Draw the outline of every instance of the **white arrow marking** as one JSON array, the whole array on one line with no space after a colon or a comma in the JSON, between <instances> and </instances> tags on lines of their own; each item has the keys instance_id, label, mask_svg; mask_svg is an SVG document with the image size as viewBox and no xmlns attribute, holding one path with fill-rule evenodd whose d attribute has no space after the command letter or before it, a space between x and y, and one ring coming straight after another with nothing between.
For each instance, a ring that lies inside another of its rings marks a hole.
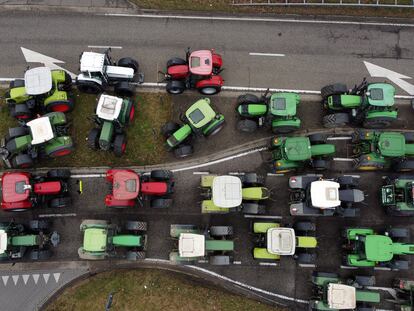
<instances>
[{"instance_id":1,"label":"white arrow marking","mask_svg":"<svg viewBox=\"0 0 414 311\"><path fill-rule=\"evenodd\" d=\"M376 65L368 62L364 61L364 63L368 71L372 77L374 77L387 78L409 94L414 96L414 85L407 82L402 79L412 79L411 77L404 75Z\"/></svg>"},{"instance_id":2,"label":"white arrow marking","mask_svg":"<svg viewBox=\"0 0 414 311\"><path fill-rule=\"evenodd\" d=\"M26 62L31 63L40 63L45 64L43 65L52 69L62 69L66 71L72 78L76 78L76 74L73 73L55 64L60 63L62 64L66 62L47 56L42 54L25 48L21 47L22 52L25 58Z\"/></svg>"},{"instance_id":3,"label":"white arrow marking","mask_svg":"<svg viewBox=\"0 0 414 311\"><path fill-rule=\"evenodd\" d=\"M23 275L22 276L23 280L25 285L26 285L30 276L31 275L25 274Z\"/></svg>"},{"instance_id":4,"label":"white arrow marking","mask_svg":"<svg viewBox=\"0 0 414 311\"><path fill-rule=\"evenodd\" d=\"M43 277L46 284L47 284L49 279L50 275L48 272L47 274L43 274Z\"/></svg>"},{"instance_id":5,"label":"white arrow marking","mask_svg":"<svg viewBox=\"0 0 414 311\"><path fill-rule=\"evenodd\" d=\"M61 273L53 273L54 278L56 282L57 283L58 283Z\"/></svg>"},{"instance_id":6,"label":"white arrow marking","mask_svg":"<svg viewBox=\"0 0 414 311\"><path fill-rule=\"evenodd\" d=\"M38 274L33 274L32 276L35 283L37 285L40 275Z\"/></svg>"},{"instance_id":7,"label":"white arrow marking","mask_svg":"<svg viewBox=\"0 0 414 311\"><path fill-rule=\"evenodd\" d=\"M17 283L19 279L19 275L12 275L12 278L15 285L17 285Z\"/></svg>"},{"instance_id":8,"label":"white arrow marking","mask_svg":"<svg viewBox=\"0 0 414 311\"><path fill-rule=\"evenodd\" d=\"M10 276L2 276L2 279L4 286L7 286L8 281L9 277Z\"/></svg>"}]
</instances>

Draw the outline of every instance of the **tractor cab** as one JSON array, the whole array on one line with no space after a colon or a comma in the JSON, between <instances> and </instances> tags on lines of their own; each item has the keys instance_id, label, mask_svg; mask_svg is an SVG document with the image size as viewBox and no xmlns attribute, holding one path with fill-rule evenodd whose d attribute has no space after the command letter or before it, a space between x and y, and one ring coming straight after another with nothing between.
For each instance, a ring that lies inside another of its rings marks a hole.
<instances>
[{"instance_id":1,"label":"tractor cab","mask_svg":"<svg viewBox=\"0 0 414 311\"><path fill-rule=\"evenodd\" d=\"M223 208L233 208L241 205L243 197L242 196L242 183L239 177L233 176L218 176L213 179L212 190L212 198L214 205Z\"/></svg>"},{"instance_id":2,"label":"tractor cab","mask_svg":"<svg viewBox=\"0 0 414 311\"><path fill-rule=\"evenodd\" d=\"M123 99L118 97L117 97L104 94L100 96L97 107L96 112L97 116L102 119L109 121L113 121L117 119L118 119L119 116L122 108L123 103Z\"/></svg>"},{"instance_id":3,"label":"tractor cab","mask_svg":"<svg viewBox=\"0 0 414 311\"><path fill-rule=\"evenodd\" d=\"M311 146L309 138L305 137L287 137L284 142L284 144L283 151L286 156L287 160L292 161L303 161L311 159L312 154L311 150Z\"/></svg>"},{"instance_id":4,"label":"tractor cab","mask_svg":"<svg viewBox=\"0 0 414 311\"><path fill-rule=\"evenodd\" d=\"M329 308L333 310L346 310L355 309L356 307L357 296L355 287L343 284L335 283L329 283L327 291L327 300Z\"/></svg>"},{"instance_id":5,"label":"tractor cab","mask_svg":"<svg viewBox=\"0 0 414 311\"><path fill-rule=\"evenodd\" d=\"M31 134L31 145L37 145L42 144L51 140L55 137L54 131L49 117L41 117L36 119L35 119L27 123L28 128L29 127Z\"/></svg>"},{"instance_id":6,"label":"tractor cab","mask_svg":"<svg viewBox=\"0 0 414 311\"><path fill-rule=\"evenodd\" d=\"M203 257L205 254L205 236L201 234L187 233L181 233L179 238L178 245L179 256L184 258L195 257Z\"/></svg>"},{"instance_id":7,"label":"tractor cab","mask_svg":"<svg viewBox=\"0 0 414 311\"><path fill-rule=\"evenodd\" d=\"M24 77L26 93L28 95L33 95L33 96L45 94L51 91L53 85L52 82L52 73L50 68L46 67L39 67L27 70Z\"/></svg>"},{"instance_id":8,"label":"tractor cab","mask_svg":"<svg viewBox=\"0 0 414 311\"><path fill-rule=\"evenodd\" d=\"M83 249L88 252L97 253L103 252L107 249L108 231L104 228L100 228L94 227L92 228L87 228L84 233Z\"/></svg>"},{"instance_id":9,"label":"tractor cab","mask_svg":"<svg viewBox=\"0 0 414 311\"><path fill-rule=\"evenodd\" d=\"M395 89L392 85L385 83L374 83L368 85L366 93L366 98L367 102L370 106L379 107L389 107L394 106L394 101Z\"/></svg>"},{"instance_id":10,"label":"tractor cab","mask_svg":"<svg viewBox=\"0 0 414 311\"><path fill-rule=\"evenodd\" d=\"M5 173L1 179L2 185L1 190L2 188L2 202L7 203L12 203L24 201L28 199L30 194L31 187L28 174L24 173L16 172L14 173Z\"/></svg>"},{"instance_id":11,"label":"tractor cab","mask_svg":"<svg viewBox=\"0 0 414 311\"><path fill-rule=\"evenodd\" d=\"M381 155L385 157L401 157L405 156L406 152L405 148L406 144L404 135L400 133L394 132L385 132L380 134L378 142L378 148Z\"/></svg>"},{"instance_id":12,"label":"tractor cab","mask_svg":"<svg viewBox=\"0 0 414 311\"><path fill-rule=\"evenodd\" d=\"M324 209L335 208L341 204L339 192L340 185L337 182L325 180L318 180L320 181L315 181L311 183L310 188L311 202L313 207L318 207L316 208Z\"/></svg>"},{"instance_id":13,"label":"tractor cab","mask_svg":"<svg viewBox=\"0 0 414 311\"><path fill-rule=\"evenodd\" d=\"M189 123L192 128L196 129L201 129L208 124L215 118L216 114L212 108L209 103L209 99L201 99L196 102L186 111L185 116Z\"/></svg>"},{"instance_id":14,"label":"tractor cab","mask_svg":"<svg viewBox=\"0 0 414 311\"><path fill-rule=\"evenodd\" d=\"M198 50L200 51L195 51L191 53L188 57L189 71L190 69L191 74L201 76L208 76L212 74L213 66L213 55L211 50Z\"/></svg>"},{"instance_id":15,"label":"tractor cab","mask_svg":"<svg viewBox=\"0 0 414 311\"><path fill-rule=\"evenodd\" d=\"M3 229L0 229L0 255L4 254L6 252L8 245L8 236L7 232Z\"/></svg>"},{"instance_id":16,"label":"tractor cab","mask_svg":"<svg viewBox=\"0 0 414 311\"><path fill-rule=\"evenodd\" d=\"M297 106L300 100L300 95L293 93L273 93L269 100L269 110L272 115L275 116L285 117L290 116L295 116L297 111Z\"/></svg>"},{"instance_id":17,"label":"tractor cab","mask_svg":"<svg viewBox=\"0 0 414 311\"><path fill-rule=\"evenodd\" d=\"M294 229L290 228L277 227L268 229L267 234L267 250L270 254L279 255L292 255L295 253L296 245L296 237Z\"/></svg>"},{"instance_id":18,"label":"tractor cab","mask_svg":"<svg viewBox=\"0 0 414 311\"><path fill-rule=\"evenodd\" d=\"M140 189L140 181L139 177L135 172L128 170L118 170L112 174L111 173L112 179L113 197L117 200L132 200L138 197Z\"/></svg>"}]
</instances>

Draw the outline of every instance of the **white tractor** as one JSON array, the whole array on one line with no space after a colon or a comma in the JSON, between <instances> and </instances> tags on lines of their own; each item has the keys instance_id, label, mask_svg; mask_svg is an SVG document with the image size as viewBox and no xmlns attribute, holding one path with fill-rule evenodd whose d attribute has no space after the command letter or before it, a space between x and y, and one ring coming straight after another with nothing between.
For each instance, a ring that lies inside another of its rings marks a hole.
<instances>
[{"instance_id":1,"label":"white tractor","mask_svg":"<svg viewBox=\"0 0 414 311\"><path fill-rule=\"evenodd\" d=\"M137 61L129 57L121 58L117 62L113 62L109 54L110 48L104 52L106 53L87 52L83 52L80 57L80 70L81 72L76 79L76 84L79 91L84 93L97 94L106 91L109 87L113 86L116 94L129 97L134 94L135 86L136 82L142 83L144 79L144 75L138 72L139 68L139 65Z\"/></svg>"}]
</instances>

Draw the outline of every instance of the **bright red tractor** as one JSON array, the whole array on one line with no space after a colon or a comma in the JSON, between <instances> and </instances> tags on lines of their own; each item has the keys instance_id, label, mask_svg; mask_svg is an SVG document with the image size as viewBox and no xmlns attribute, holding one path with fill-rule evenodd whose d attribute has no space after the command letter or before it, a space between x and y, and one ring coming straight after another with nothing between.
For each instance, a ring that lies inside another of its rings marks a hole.
<instances>
[{"instance_id":1,"label":"bright red tractor","mask_svg":"<svg viewBox=\"0 0 414 311\"><path fill-rule=\"evenodd\" d=\"M214 50L202 50L191 52L189 48L186 53L186 59L179 58L175 57L170 59L167 63L167 71L164 75L167 82L166 89L169 94L179 94L183 93L185 89L196 89L201 93L205 95L213 95L219 93L224 83L224 81L220 74L223 62L221 55L216 54Z\"/></svg>"},{"instance_id":2,"label":"bright red tractor","mask_svg":"<svg viewBox=\"0 0 414 311\"><path fill-rule=\"evenodd\" d=\"M65 169L55 169L49 171L44 175L36 175L26 172L5 172L1 179L1 191L2 195L1 202L1 208L5 211L24 211L34 207L42 207L61 208L71 206L71 198L69 194L69 185L70 171Z\"/></svg>"},{"instance_id":3,"label":"bright red tractor","mask_svg":"<svg viewBox=\"0 0 414 311\"><path fill-rule=\"evenodd\" d=\"M111 193L106 195L105 200L106 207L121 208L134 207L137 202L142 206L148 206L155 208L169 208L172 204L172 200L171 196L173 192L174 185L172 172L165 170L156 170L146 173L138 174L132 170L116 169L107 170L106 177L107 181L110 182L111 188Z\"/></svg>"}]
</instances>

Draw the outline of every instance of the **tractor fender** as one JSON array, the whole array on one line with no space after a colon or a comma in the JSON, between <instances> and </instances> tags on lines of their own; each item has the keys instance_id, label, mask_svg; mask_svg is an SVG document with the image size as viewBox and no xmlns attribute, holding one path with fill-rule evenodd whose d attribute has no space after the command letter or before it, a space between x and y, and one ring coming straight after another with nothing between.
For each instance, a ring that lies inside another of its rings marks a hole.
<instances>
[{"instance_id":1,"label":"tractor fender","mask_svg":"<svg viewBox=\"0 0 414 311\"><path fill-rule=\"evenodd\" d=\"M170 66L167 70L167 76L174 80L181 80L186 78L189 74L189 69L188 65L173 65L175 66Z\"/></svg>"},{"instance_id":2,"label":"tractor fender","mask_svg":"<svg viewBox=\"0 0 414 311\"><path fill-rule=\"evenodd\" d=\"M87 81L92 82L101 86L103 86L103 81L101 79L97 78L92 78L87 76L83 74L79 74L76 79L76 83L81 83L83 81Z\"/></svg>"},{"instance_id":3,"label":"tractor fender","mask_svg":"<svg viewBox=\"0 0 414 311\"><path fill-rule=\"evenodd\" d=\"M112 141L113 141L115 128L114 127L114 122L104 121L102 125L100 134L99 139L99 146L101 149L106 151L110 149Z\"/></svg>"},{"instance_id":4,"label":"tractor fender","mask_svg":"<svg viewBox=\"0 0 414 311\"><path fill-rule=\"evenodd\" d=\"M306 214L304 212L304 203L292 203L294 204L290 204L289 209L290 207L290 215L294 216L298 216ZM319 216L319 213L318 214Z\"/></svg>"},{"instance_id":5,"label":"tractor fender","mask_svg":"<svg viewBox=\"0 0 414 311\"><path fill-rule=\"evenodd\" d=\"M414 144L405 144L405 154L410 156L414 155Z\"/></svg>"},{"instance_id":6,"label":"tractor fender","mask_svg":"<svg viewBox=\"0 0 414 311\"><path fill-rule=\"evenodd\" d=\"M397 110L393 110L389 111L368 111L366 115L366 119L378 118L380 117L382 118L386 118L394 120L398 118L398 114Z\"/></svg>"},{"instance_id":7,"label":"tractor fender","mask_svg":"<svg viewBox=\"0 0 414 311\"><path fill-rule=\"evenodd\" d=\"M64 70L60 69L53 69L55 70L51 70L52 80L55 83L64 83L66 80L66 72Z\"/></svg>"},{"instance_id":8,"label":"tractor fender","mask_svg":"<svg viewBox=\"0 0 414 311\"><path fill-rule=\"evenodd\" d=\"M60 125L64 125L68 122L67 121L65 113L61 112L51 112L46 114L45 113L44 117L48 117L50 120L51 124L56 126Z\"/></svg>"},{"instance_id":9,"label":"tractor fender","mask_svg":"<svg viewBox=\"0 0 414 311\"><path fill-rule=\"evenodd\" d=\"M134 207L136 202L134 201L136 200L118 200L114 198L112 194L109 194L105 196L105 206L108 207L114 207L112 206L121 207Z\"/></svg>"},{"instance_id":10,"label":"tractor fender","mask_svg":"<svg viewBox=\"0 0 414 311\"><path fill-rule=\"evenodd\" d=\"M274 128L288 126L299 128L300 128L301 122L301 120L297 118L294 118L290 119L286 119L284 120L280 119L276 119L272 121L272 128Z\"/></svg>"},{"instance_id":11,"label":"tractor fender","mask_svg":"<svg viewBox=\"0 0 414 311\"><path fill-rule=\"evenodd\" d=\"M331 144L320 144L316 145L311 145L311 151L312 157L315 156L325 156L332 155L335 153L336 149L335 150L335 145Z\"/></svg>"},{"instance_id":12,"label":"tractor fender","mask_svg":"<svg viewBox=\"0 0 414 311\"><path fill-rule=\"evenodd\" d=\"M210 78L201 80L196 83L195 88L198 89L199 89L210 86L215 86L222 87L224 83L224 82L223 78L219 75L212 75L214 76L210 76Z\"/></svg>"},{"instance_id":13,"label":"tractor fender","mask_svg":"<svg viewBox=\"0 0 414 311\"><path fill-rule=\"evenodd\" d=\"M66 91L59 91L57 90L53 92L52 95L51 95L44 100L44 104L46 107L49 103L57 101L67 101L68 99L68 95Z\"/></svg>"},{"instance_id":14,"label":"tractor fender","mask_svg":"<svg viewBox=\"0 0 414 311\"><path fill-rule=\"evenodd\" d=\"M213 67L217 68L221 68L223 64L223 62L222 58L220 54L217 54L213 52L212 55L212 59Z\"/></svg>"},{"instance_id":15,"label":"tractor fender","mask_svg":"<svg viewBox=\"0 0 414 311\"><path fill-rule=\"evenodd\" d=\"M49 155L56 151L57 149L65 147L65 149L72 149L74 144L70 136L61 136L56 138L55 138L48 142L46 146L45 147L45 151L47 155Z\"/></svg>"},{"instance_id":16,"label":"tractor fender","mask_svg":"<svg viewBox=\"0 0 414 311\"><path fill-rule=\"evenodd\" d=\"M28 209L32 207L32 202L28 200L24 200L26 201L14 202L1 202L1 209L7 211L7 210L22 209Z\"/></svg>"},{"instance_id":17,"label":"tractor fender","mask_svg":"<svg viewBox=\"0 0 414 311\"><path fill-rule=\"evenodd\" d=\"M24 86L22 87L18 87L10 89L9 94L9 98L7 98L7 100L11 100L18 104L21 103L22 103L28 100L33 97L26 94L26 90Z\"/></svg>"}]
</instances>

